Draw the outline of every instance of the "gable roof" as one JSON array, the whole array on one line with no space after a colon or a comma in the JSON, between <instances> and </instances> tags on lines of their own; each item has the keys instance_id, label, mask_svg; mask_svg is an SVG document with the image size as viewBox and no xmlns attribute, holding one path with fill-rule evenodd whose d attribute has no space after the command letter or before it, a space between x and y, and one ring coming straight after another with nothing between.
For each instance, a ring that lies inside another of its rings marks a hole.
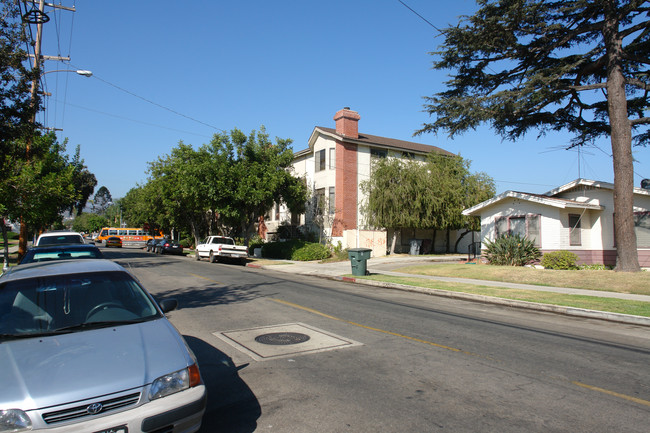
<instances>
[{"instance_id":1,"label":"gable roof","mask_svg":"<svg viewBox=\"0 0 650 433\"><path fill-rule=\"evenodd\" d=\"M482 210L506 199L513 198L536 203L547 206L571 209L588 209L601 210L605 208L597 204L582 202L576 200L556 197L565 192L584 187L613 190L615 185L611 183L580 178L542 194L537 194L512 191L507 191L501 194L467 209L462 212L463 215L472 216L479 216ZM636 194L650 196L650 190L642 188L634 187L632 192Z\"/></svg>"},{"instance_id":2,"label":"gable roof","mask_svg":"<svg viewBox=\"0 0 650 433\"><path fill-rule=\"evenodd\" d=\"M410 152L422 154L427 154L432 152L452 156L454 154L438 147L419 143L373 135L360 133L358 138L353 138L337 133L336 129L318 126L314 128L309 140L309 147L301 151L295 153L296 157L310 153L318 133L343 142L358 144L391 150L406 152Z\"/></svg>"},{"instance_id":3,"label":"gable roof","mask_svg":"<svg viewBox=\"0 0 650 433\"><path fill-rule=\"evenodd\" d=\"M580 178L573 181L549 191L543 195L552 196L557 195L575 188L586 186L596 188L614 190L614 184L608 182L598 181ZM633 194L650 195L650 190L638 187L633 187Z\"/></svg>"},{"instance_id":4,"label":"gable roof","mask_svg":"<svg viewBox=\"0 0 650 433\"><path fill-rule=\"evenodd\" d=\"M480 216L481 211L486 208L496 204L507 199L514 198L521 200L535 203L546 206L567 209L584 209L601 210L604 208L597 204L583 202L544 195L513 191L507 191L463 211L462 214L468 216Z\"/></svg>"}]
</instances>

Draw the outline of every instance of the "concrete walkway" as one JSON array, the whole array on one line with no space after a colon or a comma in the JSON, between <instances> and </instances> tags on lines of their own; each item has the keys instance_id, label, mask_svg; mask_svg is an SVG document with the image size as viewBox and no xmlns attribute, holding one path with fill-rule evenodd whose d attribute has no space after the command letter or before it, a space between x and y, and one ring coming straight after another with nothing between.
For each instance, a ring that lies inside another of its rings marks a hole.
<instances>
[{"instance_id":1,"label":"concrete walkway","mask_svg":"<svg viewBox=\"0 0 650 433\"><path fill-rule=\"evenodd\" d=\"M435 289L366 280L348 276L352 273L350 261L327 263L291 261L282 260L284 264L256 265L254 261L247 266L295 274L309 275L360 284L384 287L468 300L557 313L568 315L606 320L645 326L650 326L650 317L636 316L590 310L572 307L568 307L514 300ZM414 265L430 264L443 261L455 262L466 260L467 256L448 256L433 259L429 256L401 256L391 257L388 256L368 259L367 269L370 274L379 274L403 277L416 278L452 283L473 284L483 286L510 288L606 298L614 298L635 301L650 302L650 296L644 295L558 287L554 287L460 278L428 276L399 272L399 268Z\"/></svg>"}]
</instances>

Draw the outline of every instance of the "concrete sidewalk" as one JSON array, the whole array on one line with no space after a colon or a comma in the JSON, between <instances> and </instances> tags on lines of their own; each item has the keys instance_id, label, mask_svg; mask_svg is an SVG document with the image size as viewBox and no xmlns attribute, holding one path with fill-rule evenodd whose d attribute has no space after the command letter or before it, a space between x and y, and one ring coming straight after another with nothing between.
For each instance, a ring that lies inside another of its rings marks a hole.
<instances>
[{"instance_id":1,"label":"concrete sidewalk","mask_svg":"<svg viewBox=\"0 0 650 433\"><path fill-rule=\"evenodd\" d=\"M352 273L349 261L327 263L291 261L281 260L287 264L256 265L253 261L248 266L283 272L321 277L354 283L423 293L434 295L536 310L575 316L600 319L645 326L650 326L650 317L636 316L590 310L578 308L543 304L456 292L449 290L432 289L412 286L374 281L348 276ZM436 262L458 262L462 260L466 260L467 256L448 256L433 259L429 256L403 256L391 257L387 256L368 259L367 269L370 274L380 274L403 277L427 279L449 283L473 284L483 286L510 288L606 298L614 298L635 301L650 302L650 296L569 288L544 286L459 278L428 276L399 272L399 268L413 265L432 264Z\"/></svg>"}]
</instances>

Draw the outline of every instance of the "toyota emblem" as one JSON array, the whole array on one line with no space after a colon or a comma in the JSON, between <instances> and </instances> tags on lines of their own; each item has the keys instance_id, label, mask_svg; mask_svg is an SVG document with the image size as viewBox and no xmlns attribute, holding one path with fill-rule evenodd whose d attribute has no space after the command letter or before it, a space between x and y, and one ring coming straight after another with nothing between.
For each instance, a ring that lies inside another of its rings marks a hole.
<instances>
[{"instance_id":1,"label":"toyota emblem","mask_svg":"<svg viewBox=\"0 0 650 433\"><path fill-rule=\"evenodd\" d=\"M92 415L97 414L102 411L103 407L101 403L93 403L87 407L87 413Z\"/></svg>"}]
</instances>

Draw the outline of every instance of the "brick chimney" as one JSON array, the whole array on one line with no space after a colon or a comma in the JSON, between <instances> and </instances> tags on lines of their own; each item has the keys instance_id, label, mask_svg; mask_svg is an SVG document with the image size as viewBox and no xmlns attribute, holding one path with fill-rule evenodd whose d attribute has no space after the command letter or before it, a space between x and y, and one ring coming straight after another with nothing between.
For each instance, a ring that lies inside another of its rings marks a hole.
<instances>
[{"instance_id":1,"label":"brick chimney","mask_svg":"<svg viewBox=\"0 0 650 433\"><path fill-rule=\"evenodd\" d=\"M358 138L358 122L360 118L359 114L355 111L351 111L349 107L345 107L341 110L340 110L335 114L334 119L336 123L336 132L350 138Z\"/></svg>"}]
</instances>

